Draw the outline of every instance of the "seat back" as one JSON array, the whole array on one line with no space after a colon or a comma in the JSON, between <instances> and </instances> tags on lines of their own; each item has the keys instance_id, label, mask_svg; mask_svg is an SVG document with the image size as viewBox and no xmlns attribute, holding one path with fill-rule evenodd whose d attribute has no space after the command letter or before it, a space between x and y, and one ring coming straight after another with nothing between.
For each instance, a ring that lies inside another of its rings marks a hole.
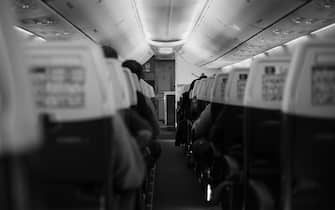
<instances>
[{"instance_id":1,"label":"seat back","mask_svg":"<svg viewBox=\"0 0 335 210\"><path fill-rule=\"evenodd\" d=\"M49 43L27 45L25 51L28 63L27 71L29 72L34 89L34 96L36 107L44 118L44 145L34 166L35 177L50 182L72 182L77 183L102 182L106 181L109 166L112 137L112 117L115 113L116 109L113 89L108 86L108 68L100 48L85 42L47 42Z\"/></svg>"},{"instance_id":2,"label":"seat back","mask_svg":"<svg viewBox=\"0 0 335 210\"><path fill-rule=\"evenodd\" d=\"M190 93L190 99L196 98L197 96L199 86L200 82L200 80L196 80L198 81L195 81L194 86L191 92Z\"/></svg>"},{"instance_id":3,"label":"seat back","mask_svg":"<svg viewBox=\"0 0 335 210\"><path fill-rule=\"evenodd\" d=\"M143 93L146 97L151 98L150 96L150 92L148 84L142 79L140 79L140 83L141 89Z\"/></svg>"},{"instance_id":4,"label":"seat back","mask_svg":"<svg viewBox=\"0 0 335 210\"><path fill-rule=\"evenodd\" d=\"M280 194L280 156L281 116L280 109L282 101L283 90L291 59L288 57L269 57L253 61L246 87L246 91L244 99L244 150L244 171L245 175L243 180L245 185L256 180L264 185L275 200L275 205L278 205ZM245 203L246 209L252 209L250 199L253 196L246 191Z\"/></svg>"},{"instance_id":5,"label":"seat back","mask_svg":"<svg viewBox=\"0 0 335 210\"><path fill-rule=\"evenodd\" d=\"M214 86L215 77L209 77L207 83L207 87L206 91L205 100L206 102L210 102L211 100L211 96L212 90Z\"/></svg>"},{"instance_id":6,"label":"seat back","mask_svg":"<svg viewBox=\"0 0 335 210\"><path fill-rule=\"evenodd\" d=\"M136 74L132 73L131 76L132 74L132 78L136 88L136 91L143 93L143 91L140 84L140 80L138 78Z\"/></svg>"},{"instance_id":7,"label":"seat back","mask_svg":"<svg viewBox=\"0 0 335 210\"><path fill-rule=\"evenodd\" d=\"M261 156L265 155L274 156L275 154L277 161L277 155L279 155L280 129L280 123L281 119L280 110L282 102L283 90L291 59L288 57L271 57L257 60L252 63L250 72L246 88L244 101L245 111L245 132L246 145L248 145L250 150L247 156L257 156L256 153Z\"/></svg>"},{"instance_id":8,"label":"seat back","mask_svg":"<svg viewBox=\"0 0 335 210\"><path fill-rule=\"evenodd\" d=\"M32 89L27 72L25 70L25 64L22 53L22 42L17 35L13 27L15 24L12 7L12 1L5 0L1 1L0 14L0 111L0 184L1 188L0 197L0 209L4 210L23 209L27 209L28 193L24 189L28 186L26 182L27 177L25 165L22 157L32 153L41 146L40 125L35 107L33 103L31 91Z\"/></svg>"},{"instance_id":9,"label":"seat back","mask_svg":"<svg viewBox=\"0 0 335 210\"><path fill-rule=\"evenodd\" d=\"M218 139L216 143L219 148L226 150L222 152L228 153L232 150L231 148L235 147L242 144L243 121L244 113L243 105L243 101L245 86L247 81L249 69L243 68L237 68L231 70L225 87L224 108L221 113L217 120L222 124L221 126L224 131L219 142Z\"/></svg>"},{"instance_id":10,"label":"seat back","mask_svg":"<svg viewBox=\"0 0 335 210\"><path fill-rule=\"evenodd\" d=\"M245 91L246 84L247 82L249 69L245 68L236 68L231 71L228 79L225 91L225 102L227 105L240 107L243 106L243 102Z\"/></svg>"},{"instance_id":11,"label":"seat back","mask_svg":"<svg viewBox=\"0 0 335 210\"><path fill-rule=\"evenodd\" d=\"M115 97L115 101L116 109L125 109L130 107L130 89L129 91L130 86L128 86L125 75L121 66L121 64L118 60L114 59L106 59L108 67L109 72L108 70L109 75L108 79L113 92Z\"/></svg>"},{"instance_id":12,"label":"seat back","mask_svg":"<svg viewBox=\"0 0 335 210\"><path fill-rule=\"evenodd\" d=\"M0 158L2 155L15 154L21 154L37 148L41 144L40 133L40 126L37 113L32 98L32 89L28 73L24 71L25 67L24 57L22 53L22 40L20 40L13 28L14 23L14 19L8 11L10 7L8 1L3 1L0 10L0 44L1 48L0 53Z\"/></svg>"},{"instance_id":13,"label":"seat back","mask_svg":"<svg viewBox=\"0 0 335 210\"><path fill-rule=\"evenodd\" d=\"M330 161L335 159L335 91L335 42L328 40L313 40L302 45L294 53L287 80L284 90L283 103L282 107L283 117L282 159L283 165L282 193L283 197L283 207L287 209L331 209L335 208L332 194L335 187L335 165Z\"/></svg>"},{"instance_id":14,"label":"seat back","mask_svg":"<svg viewBox=\"0 0 335 210\"><path fill-rule=\"evenodd\" d=\"M147 83L149 90L149 94L150 98L155 98L155 92L153 86L151 86L151 85Z\"/></svg>"},{"instance_id":15,"label":"seat back","mask_svg":"<svg viewBox=\"0 0 335 210\"><path fill-rule=\"evenodd\" d=\"M129 91L130 101L131 106L135 106L137 104L137 100L136 87L131 71L127 68L123 68L123 72L125 76L127 85L129 87L131 87L127 90Z\"/></svg>"},{"instance_id":16,"label":"seat back","mask_svg":"<svg viewBox=\"0 0 335 210\"><path fill-rule=\"evenodd\" d=\"M225 90L229 74L225 73L221 73L221 74L216 75L214 82L213 87L211 91L211 95L210 102L214 103L223 104L224 104L225 94Z\"/></svg>"}]
</instances>

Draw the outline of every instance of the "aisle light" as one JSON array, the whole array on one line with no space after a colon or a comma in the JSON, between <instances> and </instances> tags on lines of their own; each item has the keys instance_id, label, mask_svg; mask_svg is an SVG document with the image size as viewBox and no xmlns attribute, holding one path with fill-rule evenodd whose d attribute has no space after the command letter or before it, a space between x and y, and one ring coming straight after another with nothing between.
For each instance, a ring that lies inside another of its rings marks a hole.
<instances>
[{"instance_id":1,"label":"aisle light","mask_svg":"<svg viewBox=\"0 0 335 210\"><path fill-rule=\"evenodd\" d=\"M212 195L211 185L209 184L207 184L207 201L211 201Z\"/></svg>"}]
</instances>

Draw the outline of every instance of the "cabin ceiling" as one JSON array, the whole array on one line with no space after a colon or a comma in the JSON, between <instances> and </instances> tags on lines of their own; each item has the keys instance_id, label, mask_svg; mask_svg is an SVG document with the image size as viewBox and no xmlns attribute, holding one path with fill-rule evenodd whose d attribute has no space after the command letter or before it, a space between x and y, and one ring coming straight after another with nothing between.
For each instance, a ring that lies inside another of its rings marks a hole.
<instances>
[{"instance_id":1,"label":"cabin ceiling","mask_svg":"<svg viewBox=\"0 0 335 210\"><path fill-rule=\"evenodd\" d=\"M188 61L200 66L211 68L215 68L237 62L258 54L268 49L285 43L300 36L304 35L335 22L335 0L13 0L16 12L19 18L18 25L23 28L49 40L68 39L89 39L100 44L109 44L117 50L122 58L126 59L131 58L136 59L143 63L151 57L153 53L158 54L161 47L170 47Z\"/></svg>"}]
</instances>

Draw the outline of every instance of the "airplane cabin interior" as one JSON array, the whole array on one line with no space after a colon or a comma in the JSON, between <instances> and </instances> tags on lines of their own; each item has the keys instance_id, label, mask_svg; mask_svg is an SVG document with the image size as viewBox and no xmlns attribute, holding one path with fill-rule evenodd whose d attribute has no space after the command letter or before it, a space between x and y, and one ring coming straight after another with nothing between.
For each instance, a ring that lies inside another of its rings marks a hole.
<instances>
[{"instance_id":1,"label":"airplane cabin interior","mask_svg":"<svg viewBox=\"0 0 335 210\"><path fill-rule=\"evenodd\" d=\"M0 210L7 210L330 210L335 209L335 137L335 0L1 0L0 11Z\"/></svg>"}]
</instances>

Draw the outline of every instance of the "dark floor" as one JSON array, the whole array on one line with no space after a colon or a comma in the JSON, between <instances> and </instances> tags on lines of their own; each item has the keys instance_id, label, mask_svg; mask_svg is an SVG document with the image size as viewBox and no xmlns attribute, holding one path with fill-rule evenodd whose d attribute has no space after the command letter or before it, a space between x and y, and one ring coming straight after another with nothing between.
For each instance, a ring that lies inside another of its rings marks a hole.
<instances>
[{"instance_id":1,"label":"dark floor","mask_svg":"<svg viewBox=\"0 0 335 210\"><path fill-rule=\"evenodd\" d=\"M206 206L203 202L202 195L200 191L200 186L192 170L187 167L185 157L182 148L174 146L174 140L169 140L165 139L160 141L162 148L162 156L158 162L155 182L154 193L153 210L198 210L202 209L207 210L211 209L214 210L218 210L218 207L214 207L210 208Z\"/></svg>"}]
</instances>

